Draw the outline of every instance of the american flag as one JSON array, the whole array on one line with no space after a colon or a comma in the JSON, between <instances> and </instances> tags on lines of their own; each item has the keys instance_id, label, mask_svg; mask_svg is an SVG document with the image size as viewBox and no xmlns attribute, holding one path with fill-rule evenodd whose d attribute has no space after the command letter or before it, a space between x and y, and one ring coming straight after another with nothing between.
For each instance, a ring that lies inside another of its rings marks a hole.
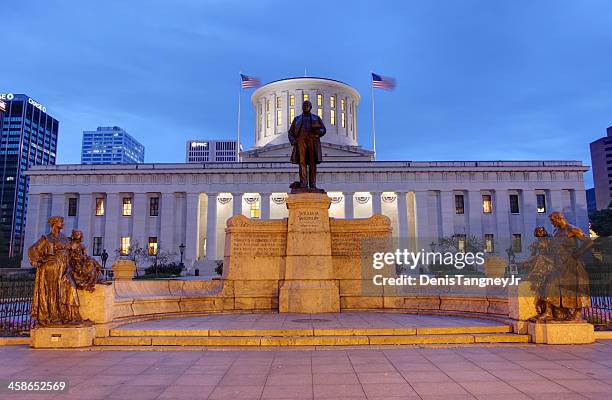
<instances>
[{"instance_id":1,"label":"american flag","mask_svg":"<svg viewBox=\"0 0 612 400\"><path fill-rule=\"evenodd\" d=\"M261 82L258 78L251 76L240 74L241 80L241 87L244 89L252 88L256 88L261 86Z\"/></svg>"},{"instance_id":2,"label":"american flag","mask_svg":"<svg viewBox=\"0 0 612 400\"><path fill-rule=\"evenodd\" d=\"M383 76L375 73L372 73L372 82L373 88L377 88L381 89L392 90L395 88L396 84L395 78Z\"/></svg>"}]
</instances>

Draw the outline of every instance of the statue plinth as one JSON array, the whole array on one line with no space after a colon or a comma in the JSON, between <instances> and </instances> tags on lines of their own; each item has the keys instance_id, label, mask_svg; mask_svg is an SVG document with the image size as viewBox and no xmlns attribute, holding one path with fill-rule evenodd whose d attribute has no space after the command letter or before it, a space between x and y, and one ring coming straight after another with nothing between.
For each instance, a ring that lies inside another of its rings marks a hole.
<instances>
[{"instance_id":1,"label":"statue plinth","mask_svg":"<svg viewBox=\"0 0 612 400\"><path fill-rule=\"evenodd\" d=\"M90 324L85 324L81 326L42 327L38 327L30 331L30 346L33 348L71 348L88 347L92 346L95 335L95 327Z\"/></svg>"},{"instance_id":2,"label":"statue plinth","mask_svg":"<svg viewBox=\"0 0 612 400\"><path fill-rule=\"evenodd\" d=\"M529 322L528 327L528 332L533 343L540 344L560 345L561 344L589 344L595 342L594 326L586 321L548 321L544 322Z\"/></svg>"},{"instance_id":3,"label":"statue plinth","mask_svg":"<svg viewBox=\"0 0 612 400\"><path fill-rule=\"evenodd\" d=\"M334 274L332 259L330 220L328 211L331 201L325 193L291 193L286 201L289 212L287 231L287 237L286 258L284 280L280 286L279 299L279 312L307 313L340 312L340 304L339 287L337 281L333 279Z\"/></svg>"}]
</instances>

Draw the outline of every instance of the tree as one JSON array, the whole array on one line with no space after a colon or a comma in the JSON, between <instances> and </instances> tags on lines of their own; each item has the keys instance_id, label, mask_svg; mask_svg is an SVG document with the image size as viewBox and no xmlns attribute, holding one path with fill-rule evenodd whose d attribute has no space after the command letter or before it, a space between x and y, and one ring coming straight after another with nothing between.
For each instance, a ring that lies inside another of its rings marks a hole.
<instances>
[{"instance_id":1,"label":"tree","mask_svg":"<svg viewBox=\"0 0 612 400\"><path fill-rule=\"evenodd\" d=\"M607 237L612 236L612 202L610 202L607 209L600 210L593 213L589 216L591 229L600 237Z\"/></svg>"},{"instance_id":2,"label":"tree","mask_svg":"<svg viewBox=\"0 0 612 400\"><path fill-rule=\"evenodd\" d=\"M137 275L138 273L138 265L143 263L149 266L165 265L171 263L171 261L176 259L176 253L172 253L164 250L158 249L157 254L151 255L147 248L142 248L136 240L130 246L125 254L121 252L121 249L116 249L114 252L117 258L131 260L137 265Z\"/></svg>"}]
</instances>

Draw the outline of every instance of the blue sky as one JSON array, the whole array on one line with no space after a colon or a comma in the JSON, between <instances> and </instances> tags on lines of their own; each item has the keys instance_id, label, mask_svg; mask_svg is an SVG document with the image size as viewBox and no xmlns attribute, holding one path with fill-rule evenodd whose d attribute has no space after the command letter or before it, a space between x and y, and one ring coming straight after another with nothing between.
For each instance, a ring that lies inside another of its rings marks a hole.
<instances>
[{"instance_id":1,"label":"blue sky","mask_svg":"<svg viewBox=\"0 0 612 400\"><path fill-rule=\"evenodd\" d=\"M264 82L305 74L339 79L355 87L362 95L359 111L359 142L371 149L370 70L396 77L399 86L392 92L376 92L376 110L378 160L487 160L560 159L581 160L590 165L588 143L604 135L606 127L612 125L612 1L539 0L357 1L312 1L305 3L281 1L136 1L2 1L1 14L0 92L26 93L41 102L60 123L58 163L79 163L82 131L110 125L120 125L146 146L146 162L183 162L186 138L235 138L239 70L260 77ZM253 144L253 119L249 90L242 95L242 137L247 148Z\"/></svg>"}]
</instances>

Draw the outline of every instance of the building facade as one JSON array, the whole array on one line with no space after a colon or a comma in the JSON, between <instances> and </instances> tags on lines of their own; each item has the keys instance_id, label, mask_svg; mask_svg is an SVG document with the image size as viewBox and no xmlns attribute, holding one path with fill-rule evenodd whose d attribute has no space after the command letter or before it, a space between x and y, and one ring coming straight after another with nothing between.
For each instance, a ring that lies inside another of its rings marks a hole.
<instances>
[{"instance_id":1,"label":"building facade","mask_svg":"<svg viewBox=\"0 0 612 400\"><path fill-rule=\"evenodd\" d=\"M120 127L115 126L111 127L99 127L94 131L83 131L81 159L81 164L135 164L144 162L144 157L145 151L145 147Z\"/></svg>"},{"instance_id":2,"label":"building facade","mask_svg":"<svg viewBox=\"0 0 612 400\"><path fill-rule=\"evenodd\" d=\"M605 209L612 200L612 126L607 128L607 136L599 139L590 144L591 160L597 210Z\"/></svg>"},{"instance_id":3,"label":"building facade","mask_svg":"<svg viewBox=\"0 0 612 400\"><path fill-rule=\"evenodd\" d=\"M239 162L240 145L237 140L199 140L193 139L186 142L186 163L198 163L221 162Z\"/></svg>"},{"instance_id":4,"label":"building facade","mask_svg":"<svg viewBox=\"0 0 612 400\"><path fill-rule=\"evenodd\" d=\"M45 106L25 94L0 94L1 99L5 105L2 121L0 144L0 229L4 246L2 246L3 255L11 257L20 255L22 251L27 206L28 202L27 197L29 186L29 180L24 172L34 165L53 165L56 161L56 154L59 125L58 121L49 115Z\"/></svg>"},{"instance_id":5,"label":"building facade","mask_svg":"<svg viewBox=\"0 0 612 400\"><path fill-rule=\"evenodd\" d=\"M356 116L359 96L345 83L317 78L298 78L265 85L253 94L253 102L258 120L266 127L262 132L258 121L255 127L255 147L242 153L243 161L238 163L110 165L37 167L27 172L31 175L30 214L26 243L32 243L47 229L46 220L51 215L66 215L66 230L79 229L84 232L85 243L94 255L102 249L123 251L136 242L142 247L160 249L178 254L180 244L185 245L185 263L189 268L209 266L224 256L226 220L240 213L250 218L275 219L287 217L286 200L289 183L295 180L298 167L288 162L290 147L285 128L267 127L267 116L261 116L269 103L271 116L275 116L276 95L280 93L281 125L285 114L290 115L292 106L298 113L305 97L300 88L305 88L315 113L320 103L325 124L332 127L322 139L324 162L320 165L318 182L331 198L330 216L334 218L365 218L377 213L389 216L399 248L426 249L439 238L454 236L460 241L474 236L486 244L488 251L504 254L510 244L516 253L526 255L536 226L545 226L551 231L547 216L553 211L563 211L571 222L586 230L588 224L583 174L589 168L576 161L373 161L372 152L358 146L356 118L351 129L348 122ZM332 115L340 122L342 109L346 112L344 130L333 128ZM344 97L344 108L339 102Z\"/></svg>"}]
</instances>

